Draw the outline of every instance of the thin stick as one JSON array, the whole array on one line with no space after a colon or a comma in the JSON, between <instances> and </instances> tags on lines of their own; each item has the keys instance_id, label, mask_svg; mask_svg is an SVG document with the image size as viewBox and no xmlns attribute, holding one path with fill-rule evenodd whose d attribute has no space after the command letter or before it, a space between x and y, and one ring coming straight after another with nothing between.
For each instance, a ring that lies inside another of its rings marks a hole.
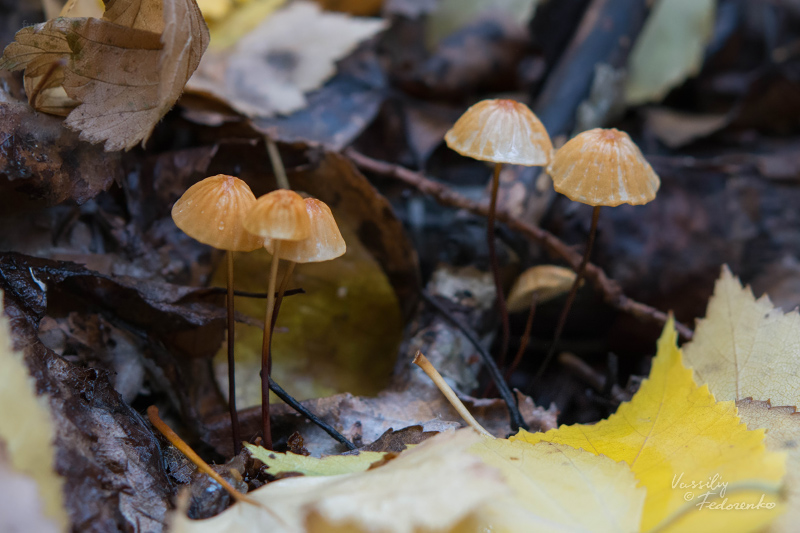
<instances>
[{"instance_id":1,"label":"thin stick","mask_svg":"<svg viewBox=\"0 0 800 533\"><path fill-rule=\"evenodd\" d=\"M421 293L422 298L439 312L443 317L449 321L466 336L480 354L489 374L496 386L501 397L505 403L509 412L510 425L513 431L517 432L520 428L528 430L529 428L522 417L517 405L516 401L495 362L489 353L480 343L471 330L467 327L439 302L424 289Z\"/></svg>"},{"instance_id":2,"label":"thin stick","mask_svg":"<svg viewBox=\"0 0 800 533\"><path fill-rule=\"evenodd\" d=\"M275 287L279 262L280 239L274 240L274 249L271 264L270 275L267 293L268 294L262 348L261 383L262 381L262 424L264 448L268 449L272 449L272 443L269 402L269 380L271 368L271 343L272 319L274 310L275 296Z\"/></svg>"},{"instance_id":3,"label":"thin stick","mask_svg":"<svg viewBox=\"0 0 800 533\"><path fill-rule=\"evenodd\" d=\"M266 145L273 170L276 179L277 185L279 189L290 189L288 179L279 151L275 142L270 137L265 136Z\"/></svg>"},{"instance_id":4,"label":"thin stick","mask_svg":"<svg viewBox=\"0 0 800 533\"><path fill-rule=\"evenodd\" d=\"M267 292L253 292L237 290L234 290L234 296L261 299L267 299ZM208 288L198 289L197 293L206 294L227 294L227 289L223 287L206 287ZM305 294L305 290L301 288L297 288L295 289L291 289L284 292L284 296L290 296L300 294Z\"/></svg>"},{"instance_id":5,"label":"thin stick","mask_svg":"<svg viewBox=\"0 0 800 533\"><path fill-rule=\"evenodd\" d=\"M152 425L174 446L196 465L199 470L207 474L218 483L235 499L240 502L244 502L264 508L261 504L249 498L237 490L215 471L184 441L160 418L158 408L152 404L147 410L148 417Z\"/></svg>"},{"instance_id":6,"label":"thin stick","mask_svg":"<svg viewBox=\"0 0 800 533\"><path fill-rule=\"evenodd\" d=\"M487 223L487 241L491 268L495 284L496 292L496 301L498 312L500 315L502 327L502 339L498 362L501 368L505 365L505 361L508 349L510 334L510 329L508 313L503 289L498 260L496 252L495 233L495 227L496 209L499 184L499 178L502 167L502 163L496 163L494 169L492 184L490 204Z\"/></svg>"},{"instance_id":7,"label":"thin stick","mask_svg":"<svg viewBox=\"0 0 800 533\"><path fill-rule=\"evenodd\" d=\"M479 216L488 216L488 208L484 205L470 200L445 185L429 179L422 174L394 164L368 157L351 148L346 148L343 153L357 166L364 170L399 180L425 194L429 195L441 205L462 209ZM618 284L607 276L604 270L589 262L586 267L585 276L603 295L606 303L619 310L630 314L642 321L664 325L668 318L666 313L628 297L622 292ZM496 213L496 220L506 225L509 229L543 245L550 254L560 257L577 270L582 257L568 245L546 230L517 218L502 210ZM685 325L675 322L676 329L684 339L691 340L694 332Z\"/></svg>"},{"instance_id":8,"label":"thin stick","mask_svg":"<svg viewBox=\"0 0 800 533\"><path fill-rule=\"evenodd\" d=\"M558 322L553 341L546 357L533 379L538 380L543 374L555 352L566 322L567 317L575 298L581 281L585 272L593 245L596 233L599 218L600 206L594 206L591 227L586 248L575 279L568 295L563 309Z\"/></svg>"},{"instance_id":9,"label":"thin stick","mask_svg":"<svg viewBox=\"0 0 800 533\"><path fill-rule=\"evenodd\" d=\"M227 260L227 338L228 377L229 385L229 405L234 453L238 455L241 450L241 439L240 426L236 407L235 384L235 358L234 354L235 336L234 288L233 251L226 251Z\"/></svg>"},{"instance_id":10,"label":"thin stick","mask_svg":"<svg viewBox=\"0 0 800 533\"><path fill-rule=\"evenodd\" d=\"M310 421L315 424L337 441L344 445L349 450L357 450L356 446L334 428L322 420L309 410L303 406L300 402L291 396L270 377L269 382L270 389L283 401L298 412L306 417Z\"/></svg>"},{"instance_id":11,"label":"thin stick","mask_svg":"<svg viewBox=\"0 0 800 533\"><path fill-rule=\"evenodd\" d=\"M495 438L490 433L477 422L457 396L453 390L445 381L439 373L426 357L418 350L412 362L422 369L435 384L467 424L483 435L488 437Z\"/></svg>"},{"instance_id":12,"label":"thin stick","mask_svg":"<svg viewBox=\"0 0 800 533\"><path fill-rule=\"evenodd\" d=\"M532 327L537 301L537 294L535 290L531 296L531 303L524 331L521 339L519 348L512 363L508 369L505 376L506 380L509 380L521 361L528 344Z\"/></svg>"}]
</instances>

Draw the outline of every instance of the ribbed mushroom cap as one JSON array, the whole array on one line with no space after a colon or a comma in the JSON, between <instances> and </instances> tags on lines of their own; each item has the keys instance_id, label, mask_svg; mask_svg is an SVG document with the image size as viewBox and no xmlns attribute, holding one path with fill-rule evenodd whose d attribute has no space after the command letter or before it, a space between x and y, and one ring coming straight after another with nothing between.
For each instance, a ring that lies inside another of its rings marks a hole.
<instances>
[{"instance_id":1,"label":"ribbed mushroom cap","mask_svg":"<svg viewBox=\"0 0 800 533\"><path fill-rule=\"evenodd\" d=\"M300 263L321 262L336 258L344 254L346 250L346 245L330 209L323 201L307 197L304 201L311 225L311 234L309 238L303 240L282 242L278 254L279 258ZM274 245L272 240L265 245L268 251L274 254Z\"/></svg>"},{"instance_id":2,"label":"ribbed mushroom cap","mask_svg":"<svg viewBox=\"0 0 800 533\"><path fill-rule=\"evenodd\" d=\"M445 135L446 144L452 149L462 155L483 161L530 166L545 166L550 160L553 145L543 124L525 104L508 99L482 100L468 109Z\"/></svg>"},{"instance_id":3,"label":"ribbed mushroom cap","mask_svg":"<svg viewBox=\"0 0 800 533\"><path fill-rule=\"evenodd\" d=\"M287 189L278 189L260 197L244 218L244 228L251 233L267 239L276 239L293 241L305 239L310 236L310 221L303 198L295 192Z\"/></svg>"},{"instance_id":4,"label":"ribbed mushroom cap","mask_svg":"<svg viewBox=\"0 0 800 533\"><path fill-rule=\"evenodd\" d=\"M507 307L509 312L520 312L528 309L531 303L532 293L537 292L537 302L542 303L555 298L569 291L577 275L572 269L550 265L540 265L528 269L522 273L513 286L508 298Z\"/></svg>"},{"instance_id":5,"label":"ribbed mushroom cap","mask_svg":"<svg viewBox=\"0 0 800 533\"><path fill-rule=\"evenodd\" d=\"M553 162L548 171L552 178L555 190L575 201L594 206L615 206L625 203L633 205L643 205L654 199L660 184L660 180L638 148L626 133L613 129L602 129L598 128L583 132L572 139L556 152Z\"/></svg>"},{"instance_id":6,"label":"ribbed mushroom cap","mask_svg":"<svg viewBox=\"0 0 800 533\"><path fill-rule=\"evenodd\" d=\"M244 216L256 202L255 197L246 183L238 178L226 175L217 175L205 179L191 186L173 206L172 217L176 225L189 236L203 243L219 249L233 251L251 251L263 246L263 239L249 233L244 229L243 222Z\"/></svg>"}]
</instances>

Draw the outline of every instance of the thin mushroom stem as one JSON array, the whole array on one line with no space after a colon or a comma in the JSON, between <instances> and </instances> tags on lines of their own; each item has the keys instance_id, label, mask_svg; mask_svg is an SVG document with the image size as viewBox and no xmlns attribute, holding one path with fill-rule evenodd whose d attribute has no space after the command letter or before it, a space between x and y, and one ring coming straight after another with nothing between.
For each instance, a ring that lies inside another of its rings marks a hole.
<instances>
[{"instance_id":1,"label":"thin mushroom stem","mask_svg":"<svg viewBox=\"0 0 800 533\"><path fill-rule=\"evenodd\" d=\"M272 449L272 443L269 402L269 380L271 368L271 343L272 319L274 311L275 297L275 288L279 263L280 239L274 240L274 249L271 264L270 275L267 294L267 303L263 338L262 351L261 379L262 385L262 426L264 447L267 449Z\"/></svg>"},{"instance_id":2,"label":"thin mushroom stem","mask_svg":"<svg viewBox=\"0 0 800 533\"><path fill-rule=\"evenodd\" d=\"M275 307L272 320L271 326L274 332L275 324L279 313L283 298L285 295L293 271L297 263L293 261L288 261L288 264L281 282L278 289L274 307Z\"/></svg>"},{"instance_id":3,"label":"thin mushroom stem","mask_svg":"<svg viewBox=\"0 0 800 533\"><path fill-rule=\"evenodd\" d=\"M275 142L269 137L265 135L265 140L272 167L274 172L278 188L281 189L291 189L288 179L279 151Z\"/></svg>"},{"instance_id":4,"label":"thin mushroom stem","mask_svg":"<svg viewBox=\"0 0 800 533\"><path fill-rule=\"evenodd\" d=\"M519 365L529 342L531 330L537 302L537 293L534 291L531 296L531 303L528 314L524 331L520 343L520 345L512 363L506 372L505 379L509 380L511 376Z\"/></svg>"},{"instance_id":5,"label":"thin mushroom stem","mask_svg":"<svg viewBox=\"0 0 800 533\"><path fill-rule=\"evenodd\" d=\"M152 404L147 410L148 417L152 425L174 446L196 465L199 470L208 475L218 483L235 499L240 502L248 503L259 507L263 507L261 504L249 498L237 490L215 471L184 441L160 418L158 408Z\"/></svg>"},{"instance_id":6,"label":"thin mushroom stem","mask_svg":"<svg viewBox=\"0 0 800 533\"><path fill-rule=\"evenodd\" d=\"M471 414L437 370L421 352L417 350L413 363L422 369L434 383L468 425L483 435L494 439L494 436L481 426Z\"/></svg>"},{"instance_id":7,"label":"thin mushroom stem","mask_svg":"<svg viewBox=\"0 0 800 533\"><path fill-rule=\"evenodd\" d=\"M507 308L502 285L498 260L496 252L495 233L495 227L497 200L499 185L499 178L503 163L496 163L494 169L492 184L490 204L487 223L487 241L489 252L489 258L495 284L497 309L501 319L502 329L502 338L500 352L498 358L498 363L501 368L504 366L509 343L510 333L510 328Z\"/></svg>"},{"instance_id":8,"label":"thin mushroom stem","mask_svg":"<svg viewBox=\"0 0 800 533\"><path fill-rule=\"evenodd\" d=\"M240 428L236 406L235 367L235 358L234 354L235 334L234 291L234 281L233 252L229 250L226 254L227 258L227 356L228 365L229 405L234 453L238 455L241 450L241 435Z\"/></svg>"},{"instance_id":9,"label":"thin mushroom stem","mask_svg":"<svg viewBox=\"0 0 800 533\"><path fill-rule=\"evenodd\" d=\"M555 352L566 322L567 316L574 301L581 281L584 275L589 260L595 237L599 218L600 206L595 206L593 211L591 227L586 248L575 279L571 288L559 319L555 333L553 342L545 359L539 369L534 379L537 380L541 377Z\"/></svg>"}]
</instances>

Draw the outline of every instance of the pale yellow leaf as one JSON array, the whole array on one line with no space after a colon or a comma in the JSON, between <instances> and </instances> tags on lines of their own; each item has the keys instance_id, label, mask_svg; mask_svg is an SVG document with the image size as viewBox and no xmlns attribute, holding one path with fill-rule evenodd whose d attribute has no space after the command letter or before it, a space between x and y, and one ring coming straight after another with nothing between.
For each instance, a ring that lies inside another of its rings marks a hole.
<instances>
[{"instance_id":1,"label":"pale yellow leaf","mask_svg":"<svg viewBox=\"0 0 800 533\"><path fill-rule=\"evenodd\" d=\"M573 531L618 533L638 530L646 492L643 488L637 488L637 482L628 465L565 445L543 442L533 445L524 442L499 439L484 439L469 450L500 471L515 494L508 498L493 498L485 509L475 519L491 526L490 531L519 532L523 531L552 532Z\"/></svg>"},{"instance_id":2,"label":"pale yellow leaf","mask_svg":"<svg viewBox=\"0 0 800 533\"><path fill-rule=\"evenodd\" d=\"M268 17L253 31L239 40L235 47L225 52L211 51L205 55L197 71L187 83L187 90L220 99L242 114L252 117L269 117L275 114L289 114L308 105L305 94L319 87L336 72L335 62L350 53L360 42L373 36L386 27L386 22L380 19L355 18L344 14L324 12L314 2L298 1Z\"/></svg>"},{"instance_id":3,"label":"pale yellow leaf","mask_svg":"<svg viewBox=\"0 0 800 533\"><path fill-rule=\"evenodd\" d=\"M741 419L751 429L763 428L766 432L766 445L768 450L787 453L786 475L785 479L787 502L787 512L772 523L768 530L771 533L790 533L796 531L800 520L800 413L793 407L771 407L768 402L745 400L739 400L737 405Z\"/></svg>"},{"instance_id":4,"label":"pale yellow leaf","mask_svg":"<svg viewBox=\"0 0 800 533\"><path fill-rule=\"evenodd\" d=\"M738 279L733 276L728 268L724 267L708 306L705 319L699 321L692 341L684 347L687 364L694 368L696 379L702 383L707 383L712 393L721 400L737 400L748 398L766 401L770 400L773 405L798 405L800 401L800 315L795 311L786 314L781 310L773 307L769 297L765 295L756 300L749 287L742 287Z\"/></svg>"},{"instance_id":5,"label":"pale yellow leaf","mask_svg":"<svg viewBox=\"0 0 800 533\"><path fill-rule=\"evenodd\" d=\"M407 533L429 531L451 531L465 521L483 504L495 498L503 498L509 491L497 470L486 465L476 456L465 451L481 438L472 430L467 429L435 436L380 467L361 473L321 477L293 477L270 483L248 495L270 509L271 513L256 506L238 503L214 518L194 522L181 516L175 517L172 531L176 533L229 533L246 531L250 533L351 532ZM460 531L479 531L474 528Z\"/></svg>"},{"instance_id":6,"label":"pale yellow leaf","mask_svg":"<svg viewBox=\"0 0 800 533\"><path fill-rule=\"evenodd\" d=\"M676 531L754 531L770 523L782 510L780 492L785 456L765 450L763 430L750 431L740 422L734 402L716 402L706 386L698 387L692 377L692 372L683 365L681 351L677 348L674 322L670 319L658 343L658 354L653 360L651 372L631 401L620 406L617 412L607 419L592 425L563 426L545 433L530 433L523 431L511 439L535 443L544 441L565 444L628 463L639 481L647 490L641 529L667 528ZM709 510L707 503L720 504L727 498L727 504L756 504L760 501L769 508L721 511Z\"/></svg>"},{"instance_id":7,"label":"pale yellow leaf","mask_svg":"<svg viewBox=\"0 0 800 533\"><path fill-rule=\"evenodd\" d=\"M0 312L0 405L4 406L0 419L0 445L4 446L11 466L20 473L36 480L39 496L43 500L45 514L57 524L60 530L66 531L69 523L63 504L62 493L63 479L54 472L54 453L53 443L55 432L47 399L43 396L37 396L35 383L28 373L21 354L13 350L7 318ZM12 516L0 517L0 529L4 530L5 519L12 520Z\"/></svg>"},{"instance_id":8,"label":"pale yellow leaf","mask_svg":"<svg viewBox=\"0 0 800 533\"><path fill-rule=\"evenodd\" d=\"M712 34L715 12L716 0L657 0L634 46L628 61L628 69L629 75L626 90L626 100L628 104L635 105L660 100L671 90L689 77L698 73L701 68L705 46Z\"/></svg>"},{"instance_id":9,"label":"pale yellow leaf","mask_svg":"<svg viewBox=\"0 0 800 533\"><path fill-rule=\"evenodd\" d=\"M329 476L361 472L369 469L371 465L385 458L386 452L362 452L351 455L335 455L319 458L311 456L305 456L289 452L285 453L275 452L250 444L244 445L254 458L258 459L266 465L268 474L275 476L286 473L294 472L309 476Z\"/></svg>"}]
</instances>

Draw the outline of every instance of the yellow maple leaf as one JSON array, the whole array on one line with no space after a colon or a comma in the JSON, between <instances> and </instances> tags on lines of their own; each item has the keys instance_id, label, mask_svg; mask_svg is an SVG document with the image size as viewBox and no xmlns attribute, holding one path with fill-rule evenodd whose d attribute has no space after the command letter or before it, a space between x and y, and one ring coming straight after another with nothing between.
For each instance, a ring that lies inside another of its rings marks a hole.
<instances>
[{"instance_id":1,"label":"yellow maple leaf","mask_svg":"<svg viewBox=\"0 0 800 533\"><path fill-rule=\"evenodd\" d=\"M787 452L787 473L785 478L787 502L787 512L771 524L768 531L772 533L789 533L795 531L800 523L800 414L795 407L771 407L769 402L747 400L738 401L737 405L741 419L750 429L764 428L766 432L766 446L768 450L779 452Z\"/></svg>"},{"instance_id":2,"label":"yellow maple leaf","mask_svg":"<svg viewBox=\"0 0 800 533\"><path fill-rule=\"evenodd\" d=\"M727 267L723 267L721 275L707 309L706 318L699 321L692 341L684 347L687 364L693 367L698 381L707 383L712 393L721 400L740 400L749 397L770 402L774 405L797 405L800 397L800 315L795 311L785 314L779 309L774 308L767 295L756 300L750 288L742 286Z\"/></svg>"},{"instance_id":3,"label":"yellow maple leaf","mask_svg":"<svg viewBox=\"0 0 800 533\"><path fill-rule=\"evenodd\" d=\"M543 433L521 432L511 439L534 443L545 441L564 444L628 463L639 481L647 490L641 529L646 532L655 528L688 531L714 530L721 531L753 531L767 524L782 511L779 495L785 460L784 455L765 451L763 430L750 431L739 421L734 402L717 402L706 386L699 387L692 378L692 372L683 365L681 351L677 348L674 322L669 320L658 343L658 353L653 361L650 375L630 402L622 404L614 415L596 424L565 426ZM762 504L758 509L720 509L716 506L755 505Z\"/></svg>"},{"instance_id":4,"label":"yellow maple leaf","mask_svg":"<svg viewBox=\"0 0 800 533\"><path fill-rule=\"evenodd\" d=\"M368 470L372 464L379 462L387 456L386 452L361 452L357 454L345 455L333 455L320 458L295 454L290 452L284 453L271 451L259 446L244 444L254 458L258 459L267 466L267 473L274 476L285 473L294 472L309 476L330 476L360 472Z\"/></svg>"},{"instance_id":5,"label":"yellow maple leaf","mask_svg":"<svg viewBox=\"0 0 800 533\"><path fill-rule=\"evenodd\" d=\"M565 531L620 532L637 530L640 522L646 490L638 487L635 477L626 464L565 445L543 442L532 446L525 442L486 438L471 447L470 451L482 458L484 462L500 470L506 482L513 489L513 496L506 498L493 498L483 510L473 518L477 522L483 521L487 528L478 530L515 532L526 531L548 532Z\"/></svg>"},{"instance_id":6,"label":"yellow maple leaf","mask_svg":"<svg viewBox=\"0 0 800 533\"><path fill-rule=\"evenodd\" d=\"M55 450L51 444L56 436L47 399L36 395L36 386L29 374L20 354L13 350L7 319L2 313L2 305L0 304L0 405L5 406L4 415L0 417L0 444L9 456L11 466L18 471L33 478L36 482L46 515L55 522L62 531L67 529L68 521L61 494L64 480L53 471ZM12 516L0 516L0 529L7 532L8 521ZM0 302L3 294L0 290ZM32 524L35 517L30 517ZM6 485L0 488L10 488Z\"/></svg>"}]
</instances>

